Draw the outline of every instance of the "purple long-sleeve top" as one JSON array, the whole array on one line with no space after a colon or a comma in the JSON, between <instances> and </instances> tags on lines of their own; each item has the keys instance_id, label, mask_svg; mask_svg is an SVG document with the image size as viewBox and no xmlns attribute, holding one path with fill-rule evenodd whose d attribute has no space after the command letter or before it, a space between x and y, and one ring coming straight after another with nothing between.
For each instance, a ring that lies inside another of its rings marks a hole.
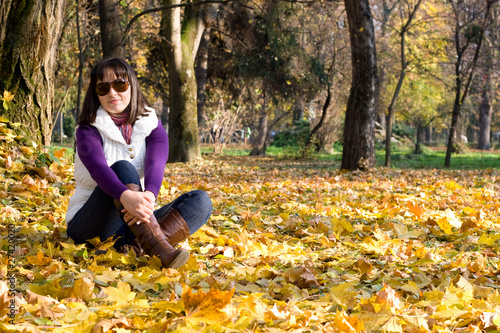
<instances>
[{"instance_id":1,"label":"purple long-sleeve top","mask_svg":"<svg viewBox=\"0 0 500 333\"><path fill-rule=\"evenodd\" d=\"M114 171L108 166L103 149L103 141L98 129L90 124L80 124L76 132L77 149L80 159L90 174L93 179L104 192L114 198L119 199L122 193L128 189L118 178ZM168 136L160 121L158 121L158 126L145 138L146 142L146 151L144 163L144 179L145 191L151 191L157 197L162 184L164 170L168 157ZM88 154L79 152L93 152Z\"/></svg>"}]
</instances>

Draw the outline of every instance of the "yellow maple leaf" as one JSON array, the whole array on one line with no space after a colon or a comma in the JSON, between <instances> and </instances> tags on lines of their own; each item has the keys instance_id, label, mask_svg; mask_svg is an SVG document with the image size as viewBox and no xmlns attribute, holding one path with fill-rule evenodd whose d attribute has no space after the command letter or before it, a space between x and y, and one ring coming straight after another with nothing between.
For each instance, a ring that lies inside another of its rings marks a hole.
<instances>
[{"instance_id":1,"label":"yellow maple leaf","mask_svg":"<svg viewBox=\"0 0 500 333\"><path fill-rule=\"evenodd\" d=\"M354 229L350 222L345 218L344 217L340 218L339 218L335 216L331 218L332 228L334 232L338 235L345 231L349 233L353 233Z\"/></svg>"},{"instance_id":2,"label":"yellow maple leaf","mask_svg":"<svg viewBox=\"0 0 500 333\"><path fill-rule=\"evenodd\" d=\"M439 218L438 218L436 222L441 229L446 233L444 234L452 234L452 228L460 228L462 224L462 222L456 218L455 213L450 209L446 209L446 210L443 215Z\"/></svg>"},{"instance_id":3,"label":"yellow maple leaf","mask_svg":"<svg viewBox=\"0 0 500 333\"><path fill-rule=\"evenodd\" d=\"M403 332L401 324L401 320L396 316L392 316L381 328L382 331L385 332Z\"/></svg>"},{"instance_id":4,"label":"yellow maple leaf","mask_svg":"<svg viewBox=\"0 0 500 333\"><path fill-rule=\"evenodd\" d=\"M131 291L130 284L120 281L119 281L116 287L103 287L102 289L105 294L109 296L106 299L116 303L116 305L122 305L126 304L134 299L137 293Z\"/></svg>"},{"instance_id":5,"label":"yellow maple leaf","mask_svg":"<svg viewBox=\"0 0 500 333\"><path fill-rule=\"evenodd\" d=\"M27 259L30 264L37 266L45 266L51 263L52 261L52 257L45 257L44 253L40 250L39 249L36 256L28 256Z\"/></svg>"},{"instance_id":6,"label":"yellow maple leaf","mask_svg":"<svg viewBox=\"0 0 500 333\"><path fill-rule=\"evenodd\" d=\"M82 300L87 301L92 298L93 291L94 287L94 282L88 277L83 277L83 278L76 280L73 287L72 291L72 295L75 297L81 298Z\"/></svg>"},{"instance_id":7,"label":"yellow maple leaf","mask_svg":"<svg viewBox=\"0 0 500 333\"><path fill-rule=\"evenodd\" d=\"M416 283L412 281L408 281L408 283L400 287L400 288L404 290L412 293L416 296L419 297L420 294L420 290L416 284Z\"/></svg>"},{"instance_id":8,"label":"yellow maple leaf","mask_svg":"<svg viewBox=\"0 0 500 333\"><path fill-rule=\"evenodd\" d=\"M478 244L480 245L484 245L491 246L500 239L500 234L488 234L484 233L482 234L481 235L479 241L478 239Z\"/></svg>"}]
</instances>

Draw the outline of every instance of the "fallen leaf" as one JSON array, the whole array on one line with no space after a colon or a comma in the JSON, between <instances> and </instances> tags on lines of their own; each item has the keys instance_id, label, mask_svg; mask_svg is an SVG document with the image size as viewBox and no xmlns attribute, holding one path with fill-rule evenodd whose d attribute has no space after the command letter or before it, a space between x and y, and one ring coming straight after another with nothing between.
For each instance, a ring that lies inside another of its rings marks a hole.
<instances>
[{"instance_id":1,"label":"fallen leaf","mask_svg":"<svg viewBox=\"0 0 500 333\"><path fill-rule=\"evenodd\" d=\"M194 317L200 317L216 321L225 318L225 314L220 311L225 308L227 304L229 304L234 293L235 289L228 291L223 291L212 289L208 292L200 291L193 293L191 288L184 284L181 298L185 308L187 316Z\"/></svg>"},{"instance_id":2,"label":"fallen leaf","mask_svg":"<svg viewBox=\"0 0 500 333\"><path fill-rule=\"evenodd\" d=\"M103 287L102 290L108 297L106 299L112 302L115 302L117 306L125 305L135 299L136 293L132 292L129 284L119 280L116 287L109 286L111 287Z\"/></svg>"},{"instance_id":3,"label":"fallen leaf","mask_svg":"<svg viewBox=\"0 0 500 333\"><path fill-rule=\"evenodd\" d=\"M96 323L92 330L92 333L98 333L117 332L117 329L130 329L132 328L132 324L130 319L121 317L123 318L103 319Z\"/></svg>"}]
</instances>

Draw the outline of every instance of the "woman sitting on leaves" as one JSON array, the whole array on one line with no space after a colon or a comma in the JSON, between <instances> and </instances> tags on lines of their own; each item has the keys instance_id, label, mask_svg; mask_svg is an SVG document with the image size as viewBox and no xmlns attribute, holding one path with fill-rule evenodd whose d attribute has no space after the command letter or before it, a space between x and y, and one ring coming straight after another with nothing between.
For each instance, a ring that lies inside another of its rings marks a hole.
<instances>
[{"instance_id":1,"label":"woman sitting on leaves","mask_svg":"<svg viewBox=\"0 0 500 333\"><path fill-rule=\"evenodd\" d=\"M137 252L159 257L164 268L179 268L189 260L189 251L174 246L188 237L206 223L212 212L211 200L205 191L196 190L183 194L172 202L156 210L154 205L161 186L168 155L168 137L161 123L143 95L133 69L123 59L111 58L100 61L91 72L91 80L85 98L76 133L76 151L74 176L76 181L76 190L70 200L66 217L68 236L78 243L83 243L98 236L102 242L112 236L115 240L114 247L120 251L132 246Z\"/></svg>"}]
</instances>

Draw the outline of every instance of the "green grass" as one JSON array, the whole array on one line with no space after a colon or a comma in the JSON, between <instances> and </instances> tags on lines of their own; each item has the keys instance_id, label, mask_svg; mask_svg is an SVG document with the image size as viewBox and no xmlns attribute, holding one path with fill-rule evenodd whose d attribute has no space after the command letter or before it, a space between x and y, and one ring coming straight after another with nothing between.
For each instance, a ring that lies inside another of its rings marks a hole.
<instances>
[{"instance_id":1,"label":"green grass","mask_svg":"<svg viewBox=\"0 0 500 333\"><path fill-rule=\"evenodd\" d=\"M428 148L424 148L424 153L419 155L412 154L410 149L393 149L391 156L391 168L396 169L444 169L444 164L446 152L444 149L438 150L433 150ZM494 152L479 152L470 150L460 154L453 154L451 158L451 169L461 170L488 169L493 169L500 170L500 153ZM297 147L284 147L280 148L271 146L266 149L266 155L275 159L290 160L303 160ZM320 154L314 154L306 158L315 161L328 162L332 163L332 168L340 168L342 153L339 149L334 152L329 154L324 153ZM241 147L226 147L223 152L223 156L249 156L250 152L250 148L246 148ZM385 159L385 150L376 150L376 167L383 167ZM212 155L214 150L212 146L203 145L200 152L204 155ZM57 149L66 148L71 155L74 148L67 146L59 146L55 145L51 147Z\"/></svg>"},{"instance_id":2,"label":"green grass","mask_svg":"<svg viewBox=\"0 0 500 333\"><path fill-rule=\"evenodd\" d=\"M402 169L443 169L446 153L446 151L427 151L420 155L416 155L405 152L394 152L391 156L392 167ZM500 154L496 153L477 152L473 151L469 151L459 154L452 154L451 159L451 165L450 169L464 170L485 169L500 169ZM385 160L385 151L377 151L377 165L383 165Z\"/></svg>"},{"instance_id":3,"label":"green grass","mask_svg":"<svg viewBox=\"0 0 500 333\"><path fill-rule=\"evenodd\" d=\"M391 168L396 169L444 169L444 164L446 152L444 149L438 150L433 150L428 148L424 148L424 153L417 155L411 153L411 150L399 149L393 149L391 156ZM464 153L458 154L453 154L451 158L451 169L462 170L487 169L500 169L500 153L492 152L480 152L469 150ZM278 159L302 159L298 148L294 147L286 147L280 148L272 146L266 150L266 155ZM328 154L313 154L309 159L326 162L332 162L332 168L339 168L342 157L342 151L335 151L334 153ZM251 150L240 147L231 147L224 149L223 154L227 156L248 156ZM385 150L376 150L376 167L383 167L385 159ZM213 153L213 148L209 147L203 147L201 151L205 154L209 154Z\"/></svg>"}]
</instances>

